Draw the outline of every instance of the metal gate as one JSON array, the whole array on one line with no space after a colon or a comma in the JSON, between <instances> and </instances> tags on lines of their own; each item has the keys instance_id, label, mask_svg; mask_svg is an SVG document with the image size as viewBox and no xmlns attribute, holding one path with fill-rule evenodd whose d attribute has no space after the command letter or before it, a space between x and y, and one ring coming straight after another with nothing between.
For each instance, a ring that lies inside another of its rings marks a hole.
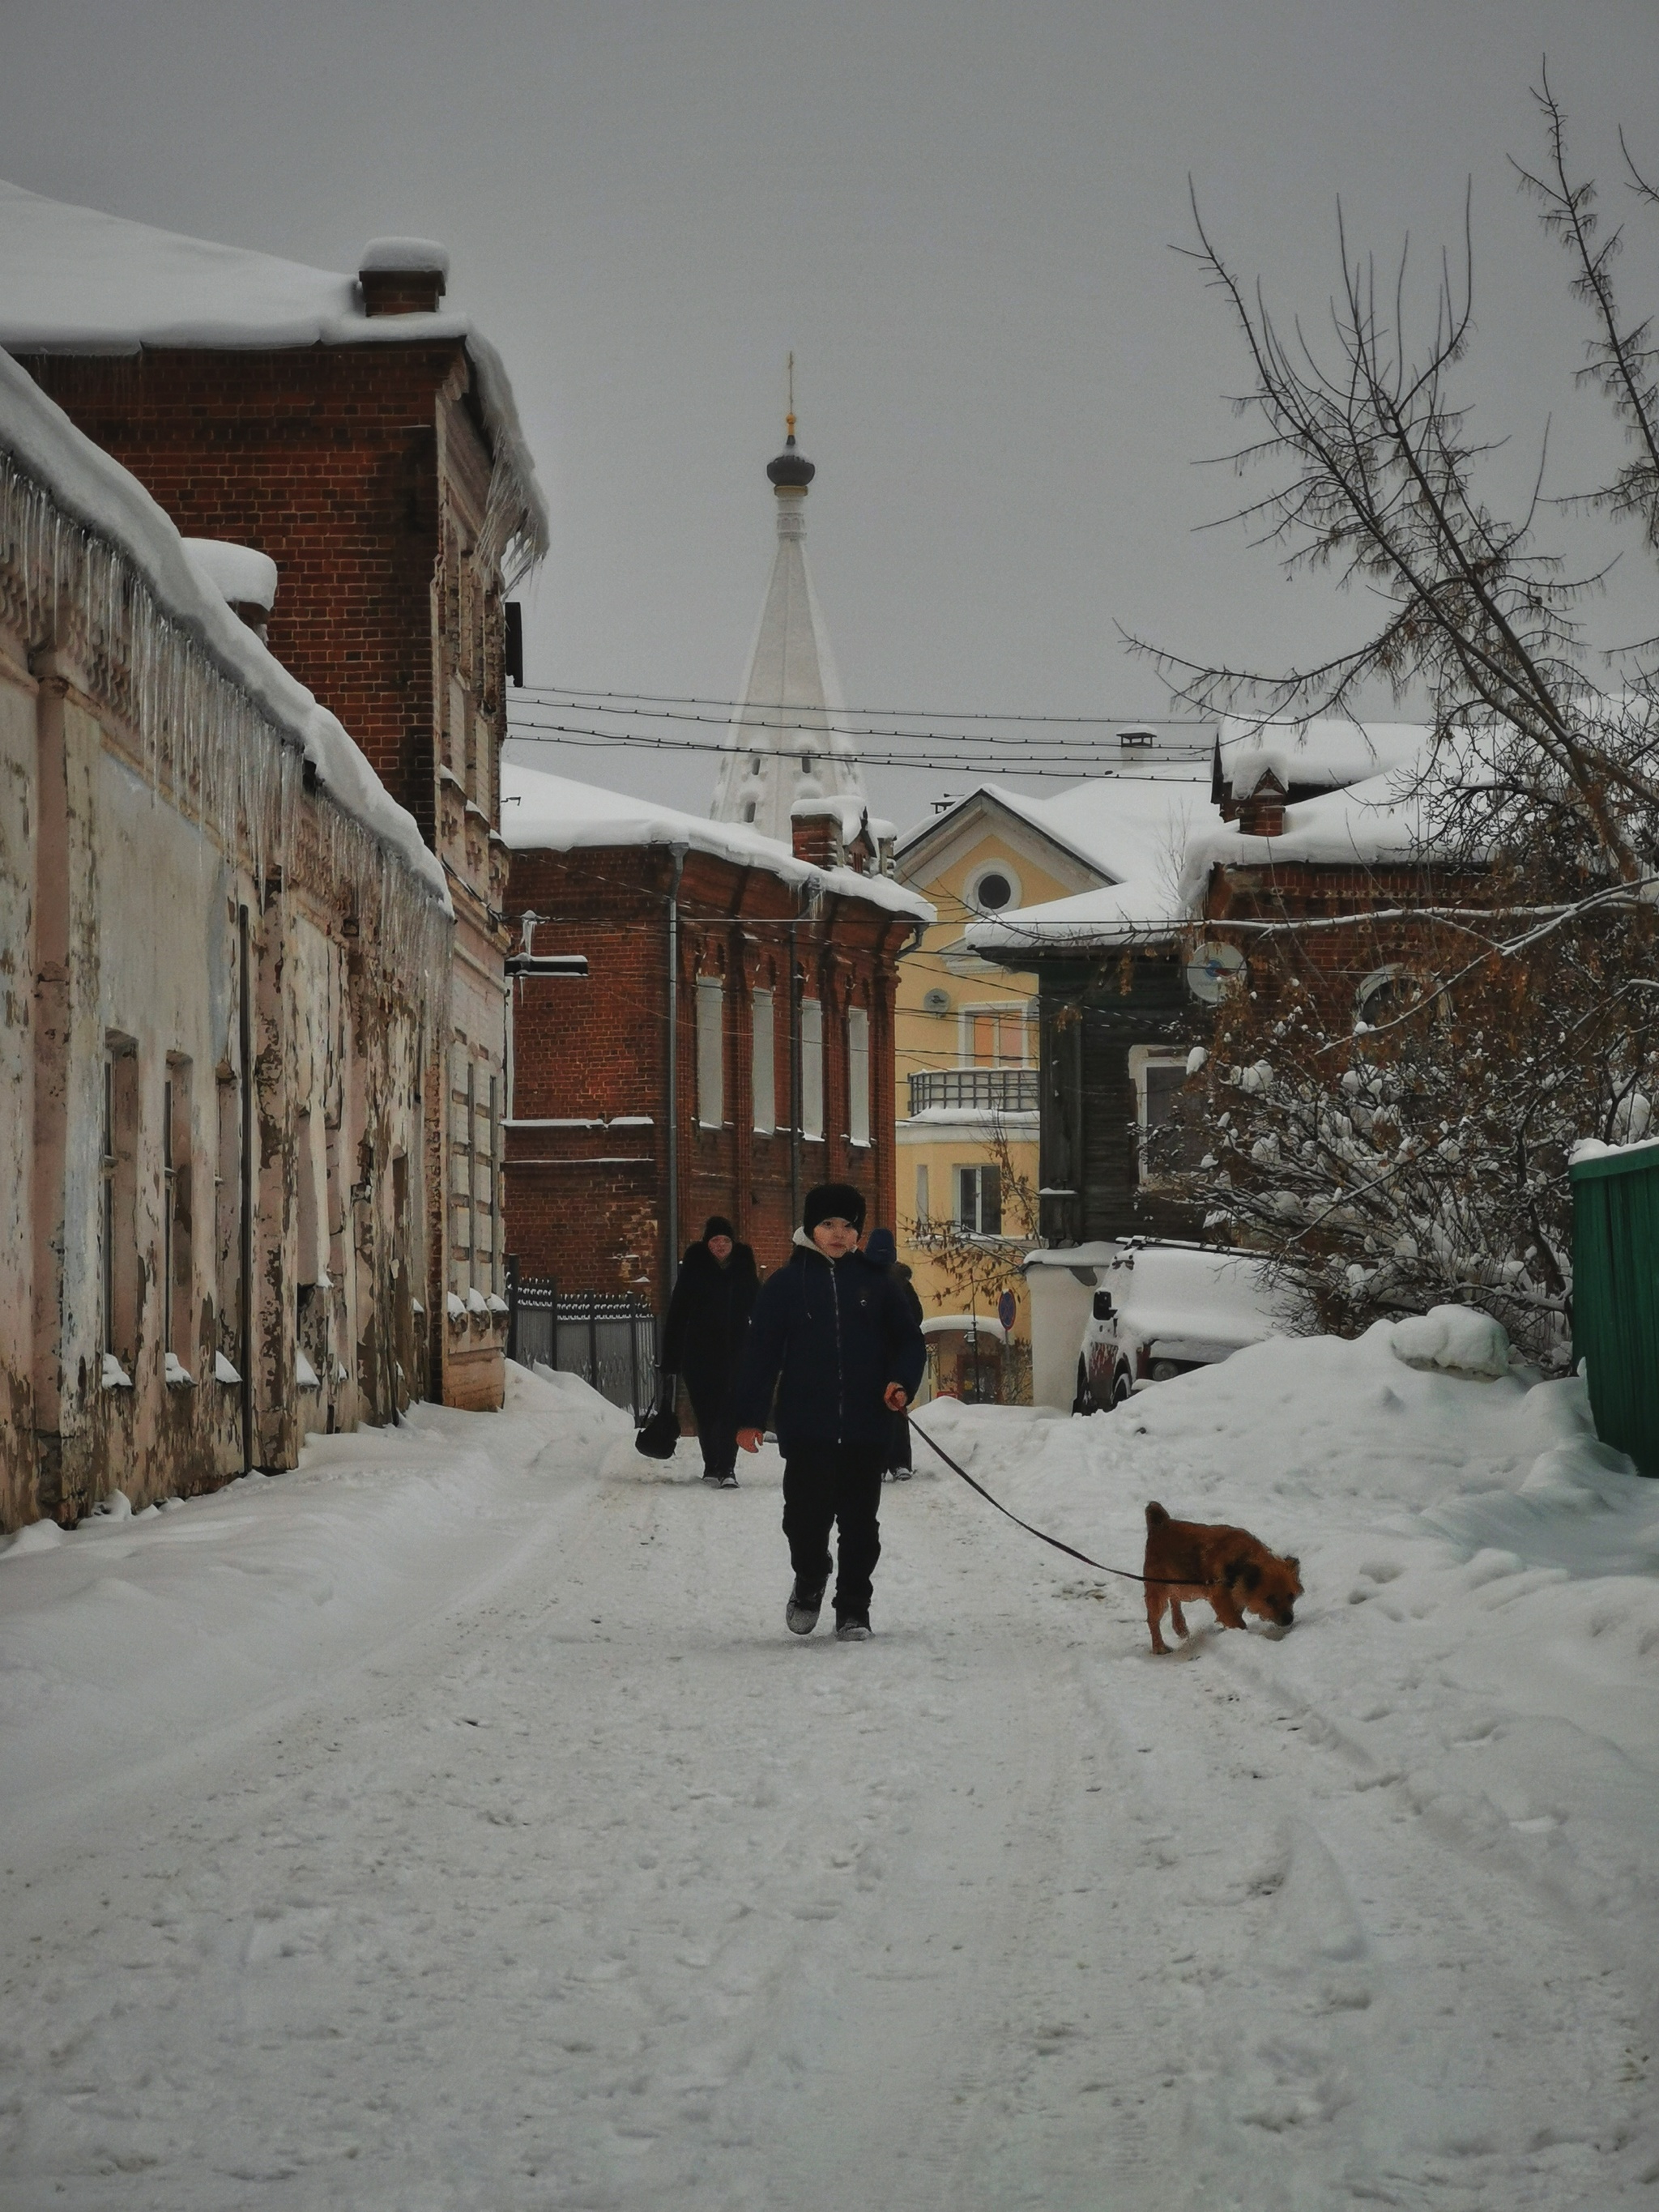
<instances>
[{"instance_id":1,"label":"metal gate","mask_svg":"<svg viewBox=\"0 0 1659 2212\"><path fill-rule=\"evenodd\" d=\"M612 1403L629 1410L638 1423L651 1411L656 1389L657 1319L648 1302L627 1293L580 1292L561 1294L550 1279L522 1278L509 1266L509 1357L529 1367L538 1364L580 1376Z\"/></svg>"}]
</instances>

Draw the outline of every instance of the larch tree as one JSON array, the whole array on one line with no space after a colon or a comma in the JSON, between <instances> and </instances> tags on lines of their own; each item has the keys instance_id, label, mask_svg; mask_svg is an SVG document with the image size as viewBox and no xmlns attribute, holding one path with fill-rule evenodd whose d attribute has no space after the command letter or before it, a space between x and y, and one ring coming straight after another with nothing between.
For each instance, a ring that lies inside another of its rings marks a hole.
<instances>
[{"instance_id":1,"label":"larch tree","mask_svg":"<svg viewBox=\"0 0 1659 2212\"><path fill-rule=\"evenodd\" d=\"M1387 284L1340 229L1342 279L1323 342L1283 326L1226 264L1194 209L1198 260L1230 310L1251 375L1237 406L1258 428L1233 464L1272 483L1237 514L1292 576L1322 572L1381 611L1358 645L1317 665L1278 672L1204 665L1139 640L1187 705L1284 722L1347 713L1379 684L1429 713L1424 761L1393 798L1415 816L1417 892L1395 911L1263 917L1235 933L1249 969L1219 1007L1212 1048L1192 1078L1209 1146L1195 1180L1213 1230L1258 1244L1295 1291L1307 1326L1344 1331L1437 1302L1471 1302L1497 1315L1522 1350L1553 1366L1568 1357L1571 1295L1570 1156L1578 1139L1632 1139L1648 1133L1659 1068L1654 904L1659 893L1659 637L1605 653L1589 641L1584 614L1624 537L1659 557L1659 352L1650 319L1626 312L1615 282L1624 230L1604 222L1593 183L1572 177L1562 109L1545 79L1537 89L1547 159L1516 174L1568 263L1589 333L1580 381L1609 410L1626 442L1622 464L1574 505L1614 536L1600 566L1574 571L1545 538L1566 504L1544 498L1542 464L1517 514L1503 515L1488 497L1495 449L1474 438L1466 398L1474 325L1468 210L1463 256L1442 265L1432 323L1417 350L1408 344L1405 257ZM1322 989L1312 933L1347 930L1359 963L1392 952L1398 979L1381 1005ZM1659 210L1659 196L1625 149L1628 189L1638 216Z\"/></svg>"}]
</instances>

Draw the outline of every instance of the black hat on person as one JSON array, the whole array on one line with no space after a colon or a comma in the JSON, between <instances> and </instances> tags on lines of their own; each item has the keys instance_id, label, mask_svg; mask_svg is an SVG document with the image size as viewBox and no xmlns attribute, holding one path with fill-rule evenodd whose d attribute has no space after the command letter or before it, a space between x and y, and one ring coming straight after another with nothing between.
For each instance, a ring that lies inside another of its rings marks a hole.
<instances>
[{"instance_id":1,"label":"black hat on person","mask_svg":"<svg viewBox=\"0 0 1659 2212\"><path fill-rule=\"evenodd\" d=\"M736 1231L731 1221L725 1216L717 1214L709 1217L706 1222L702 1234L702 1242L706 1244L716 1236L725 1236L735 1244L738 1241Z\"/></svg>"},{"instance_id":2,"label":"black hat on person","mask_svg":"<svg viewBox=\"0 0 1659 2212\"><path fill-rule=\"evenodd\" d=\"M818 1224L831 1218L843 1218L861 1233L866 1218L866 1202L861 1194L850 1184L832 1182L817 1186L806 1194L804 1211L804 1226L809 1236Z\"/></svg>"}]
</instances>

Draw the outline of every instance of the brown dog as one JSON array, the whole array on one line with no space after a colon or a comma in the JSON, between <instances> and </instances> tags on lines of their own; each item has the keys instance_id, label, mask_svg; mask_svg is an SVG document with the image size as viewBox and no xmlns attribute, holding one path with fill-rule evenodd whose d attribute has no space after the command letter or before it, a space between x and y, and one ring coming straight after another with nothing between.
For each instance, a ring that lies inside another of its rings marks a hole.
<instances>
[{"instance_id":1,"label":"brown dog","mask_svg":"<svg viewBox=\"0 0 1659 2212\"><path fill-rule=\"evenodd\" d=\"M1161 1618L1167 1607L1175 1632L1184 1639L1188 1632L1182 1610L1182 1602L1200 1600L1209 1603L1220 1626L1243 1629L1245 1609L1284 1628L1292 1625L1295 1598L1304 1594L1296 1557L1276 1555L1245 1530L1224 1525L1192 1523L1173 1520L1161 1504L1149 1502L1145 1510L1148 1531L1145 1563L1146 1601L1154 1653L1164 1654L1169 1650L1161 1635Z\"/></svg>"}]
</instances>

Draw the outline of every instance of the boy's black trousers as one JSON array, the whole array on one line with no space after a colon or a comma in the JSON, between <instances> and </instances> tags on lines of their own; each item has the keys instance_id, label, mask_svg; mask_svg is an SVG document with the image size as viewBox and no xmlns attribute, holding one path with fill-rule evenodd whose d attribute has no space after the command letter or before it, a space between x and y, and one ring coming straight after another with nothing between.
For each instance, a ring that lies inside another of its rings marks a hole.
<instances>
[{"instance_id":1,"label":"boy's black trousers","mask_svg":"<svg viewBox=\"0 0 1659 2212\"><path fill-rule=\"evenodd\" d=\"M803 1447L793 1450L786 1461L783 1477L783 1525L797 1581L804 1590L821 1589L828 1583L832 1566L829 1547L831 1525L839 1524L838 1570L833 1605L838 1620L848 1617L868 1618L872 1573L879 1556L878 1510L888 1453L884 1444Z\"/></svg>"}]
</instances>

